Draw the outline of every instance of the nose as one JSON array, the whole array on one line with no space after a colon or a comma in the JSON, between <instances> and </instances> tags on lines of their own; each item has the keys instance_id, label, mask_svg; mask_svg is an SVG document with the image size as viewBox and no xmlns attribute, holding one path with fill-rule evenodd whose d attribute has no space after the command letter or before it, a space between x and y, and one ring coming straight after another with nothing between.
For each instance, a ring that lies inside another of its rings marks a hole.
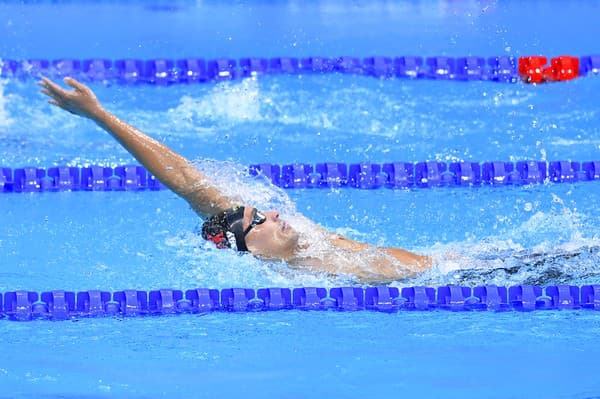
<instances>
[{"instance_id":1,"label":"nose","mask_svg":"<svg viewBox=\"0 0 600 399\"><path fill-rule=\"evenodd\" d=\"M266 212L268 217L274 221L277 221L279 218L279 212L275 210L270 211Z\"/></svg>"}]
</instances>

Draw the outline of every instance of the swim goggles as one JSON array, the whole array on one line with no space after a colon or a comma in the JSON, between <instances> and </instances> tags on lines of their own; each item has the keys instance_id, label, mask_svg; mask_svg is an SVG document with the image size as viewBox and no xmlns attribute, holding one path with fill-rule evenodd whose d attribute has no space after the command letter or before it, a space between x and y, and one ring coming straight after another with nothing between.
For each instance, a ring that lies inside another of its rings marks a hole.
<instances>
[{"instance_id":1,"label":"swim goggles","mask_svg":"<svg viewBox=\"0 0 600 399\"><path fill-rule=\"evenodd\" d=\"M252 212L252 219L249 225L245 230L244 233L244 237L249 233L252 228L265 222L267 218L263 213L254 208Z\"/></svg>"}]
</instances>

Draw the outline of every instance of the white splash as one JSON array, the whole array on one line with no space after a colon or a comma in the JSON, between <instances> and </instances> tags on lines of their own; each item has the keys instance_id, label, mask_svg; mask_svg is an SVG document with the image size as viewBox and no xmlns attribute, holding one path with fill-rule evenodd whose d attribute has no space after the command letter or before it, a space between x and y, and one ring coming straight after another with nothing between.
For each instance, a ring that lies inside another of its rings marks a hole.
<instances>
[{"instance_id":1,"label":"white splash","mask_svg":"<svg viewBox=\"0 0 600 399\"><path fill-rule=\"evenodd\" d=\"M208 94L199 98L195 98L190 96L183 96L180 100L180 105L168 111L175 124L184 125L191 122L195 125L197 120L224 120L230 122L257 121L262 119L260 110L261 108L261 101L267 101L261 98L259 85L256 79L252 78L248 78L238 82L224 82L214 86Z\"/></svg>"},{"instance_id":2,"label":"white splash","mask_svg":"<svg viewBox=\"0 0 600 399\"><path fill-rule=\"evenodd\" d=\"M549 142L549 144L559 146L567 146L588 145L592 145L600 147L600 139L591 139L587 138L583 139L573 139L559 138L555 138Z\"/></svg>"},{"instance_id":3,"label":"white splash","mask_svg":"<svg viewBox=\"0 0 600 399\"><path fill-rule=\"evenodd\" d=\"M543 281L562 278L575 279L596 273L594 266L597 262L597 250L600 246L600 236L585 236L583 216L575 209L571 209L556 194L551 194L551 201L556 205L550 211L533 213L527 220L501 236L489 236L477 242L455 242L447 244L435 244L429 248L429 253L434 261L434 268L411 280L409 284L439 285L444 284L504 284Z\"/></svg>"},{"instance_id":4,"label":"white splash","mask_svg":"<svg viewBox=\"0 0 600 399\"><path fill-rule=\"evenodd\" d=\"M0 128L6 128L11 126L15 122L10 116L7 106L11 98L11 95L5 94L5 87L7 82L4 80L0 80Z\"/></svg>"}]
</instances>

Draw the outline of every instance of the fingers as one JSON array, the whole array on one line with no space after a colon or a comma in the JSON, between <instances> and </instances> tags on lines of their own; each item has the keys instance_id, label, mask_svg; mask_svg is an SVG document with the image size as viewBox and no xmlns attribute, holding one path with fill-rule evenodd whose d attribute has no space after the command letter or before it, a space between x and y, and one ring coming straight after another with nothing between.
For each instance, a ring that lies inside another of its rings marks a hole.
<instances>
[{"instance_id":1,"label":"fingers","mask_svg":"<svg viewBox=\"0 0 600 399\"><path fill-rule=\"evenodd\" d=\"M66 77L64 80L65 83L75 89L75 90L82 91L82 92L87 90L88 89L87 86L86 86L74 79L70 77Z\"/></svg>"},{"instance_id":2,"label":"fingers","mask_svg":"<svg viewBox=\"0 0 600 399\"><path fill-rule=\"evenodd\" d=\"M57 100L48 100L48 103L52 105L56 106L65 110L73 114L75 114L73 111L62 102Z\"/></svg>"},{"instance_id":3,"label":"fingers","mask_svg":"<svg viewBox=\"0 0 600 399\"><path fill-rule=\"evenodd\" d=\"M43 92L52 97L64 97L68 92L63 89L58 85L53 82L49 79L45 77L42 77L42 81L39 82L39 85L43 87L42 93Z\"/></svg>"},{"instance_id":4,"label":"fingers","mask_svg":"<svg viewBox=\"0 0 600 399\"><path fill-rule=\"evenodd\" d=\"M63 98L62 96L51 89L44 86L43 87L41 91L41 92L54 100L60 100Z\"/></svg>"},{"instance_id":5,"label":"fingers","mask_svg":"<svg viewBox=\"0 0 600 399\"><path fill-rule=\"evenodd\" d=\"M64 98L69 93L46 77L42 77L42 80L37 83L42 87L41 92L49 97L48 103L55 106L65 109Z\"/></svg>"},{"instance_id":6,"label":"fingers","mask_svg":"<svg viewBox=\"0 0 600 399\"><path fill-rule=\"evenodd\" d=\"M65 110L72 114L76 115L77 114L62 102L57 100L48 100L48 103L52 105L56 106Z\"/></svg>"},{"instance_id":7,"label":"fingers","mask_svg":"<svg viewBox=\"0 0 600 399\"><path fill-rule=\"evenodd\" d=\"M93 93L89 88L70 77L66 77L64 81L67 85L74 89L73 91L63 88L46 77L44 77L37 83L42 87L41 92L45 95L49 97L48 103L59 107L77 115L86 115L88 108L97 106L99 105Z\"/></svg>"},{"instance_id":8,"label":"fingers","mask_svg":"<svg viewBox=\"0 0 600 399\"><path fill-rule=\"evenodd\" d=\"M44 87L57 89L61 89L60 86L59 86L49 79L45 77L42 77L42 79L38 84Z\"/></svg>"},{"instance_id":9,"label":"fingers","mask_svg":"<svg viewBox=\"0 0 600 399\"><path fill-rule=\"evenodd\" d=\"M38 85L43 86L44 86L49 82L51 82L50 79L49 79L44 76L42 76L40 81L38 81Z\"/></svg>"}]
</instances>

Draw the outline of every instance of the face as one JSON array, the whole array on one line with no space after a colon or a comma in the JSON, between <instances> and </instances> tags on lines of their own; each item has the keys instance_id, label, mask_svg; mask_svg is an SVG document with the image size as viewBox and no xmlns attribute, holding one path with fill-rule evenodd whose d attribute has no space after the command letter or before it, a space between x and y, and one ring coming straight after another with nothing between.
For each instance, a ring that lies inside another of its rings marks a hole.
<instances>
[{"instance_id":1,"label":"face","mask_svg":"<svg viewBox=\"0 0 600 399\"><path fill-rule=\"evenodd\" d=\"M246 235L246 244L251 253L265 258L288 259L292 257L297 246L299 234L288 224L280 218L277 211L261 212L267 218L264 222L254 225ZM254 208L250 207L246 207L244 213L244 231L250 226L253 220Z\"/></svg>"}]
</instances>

